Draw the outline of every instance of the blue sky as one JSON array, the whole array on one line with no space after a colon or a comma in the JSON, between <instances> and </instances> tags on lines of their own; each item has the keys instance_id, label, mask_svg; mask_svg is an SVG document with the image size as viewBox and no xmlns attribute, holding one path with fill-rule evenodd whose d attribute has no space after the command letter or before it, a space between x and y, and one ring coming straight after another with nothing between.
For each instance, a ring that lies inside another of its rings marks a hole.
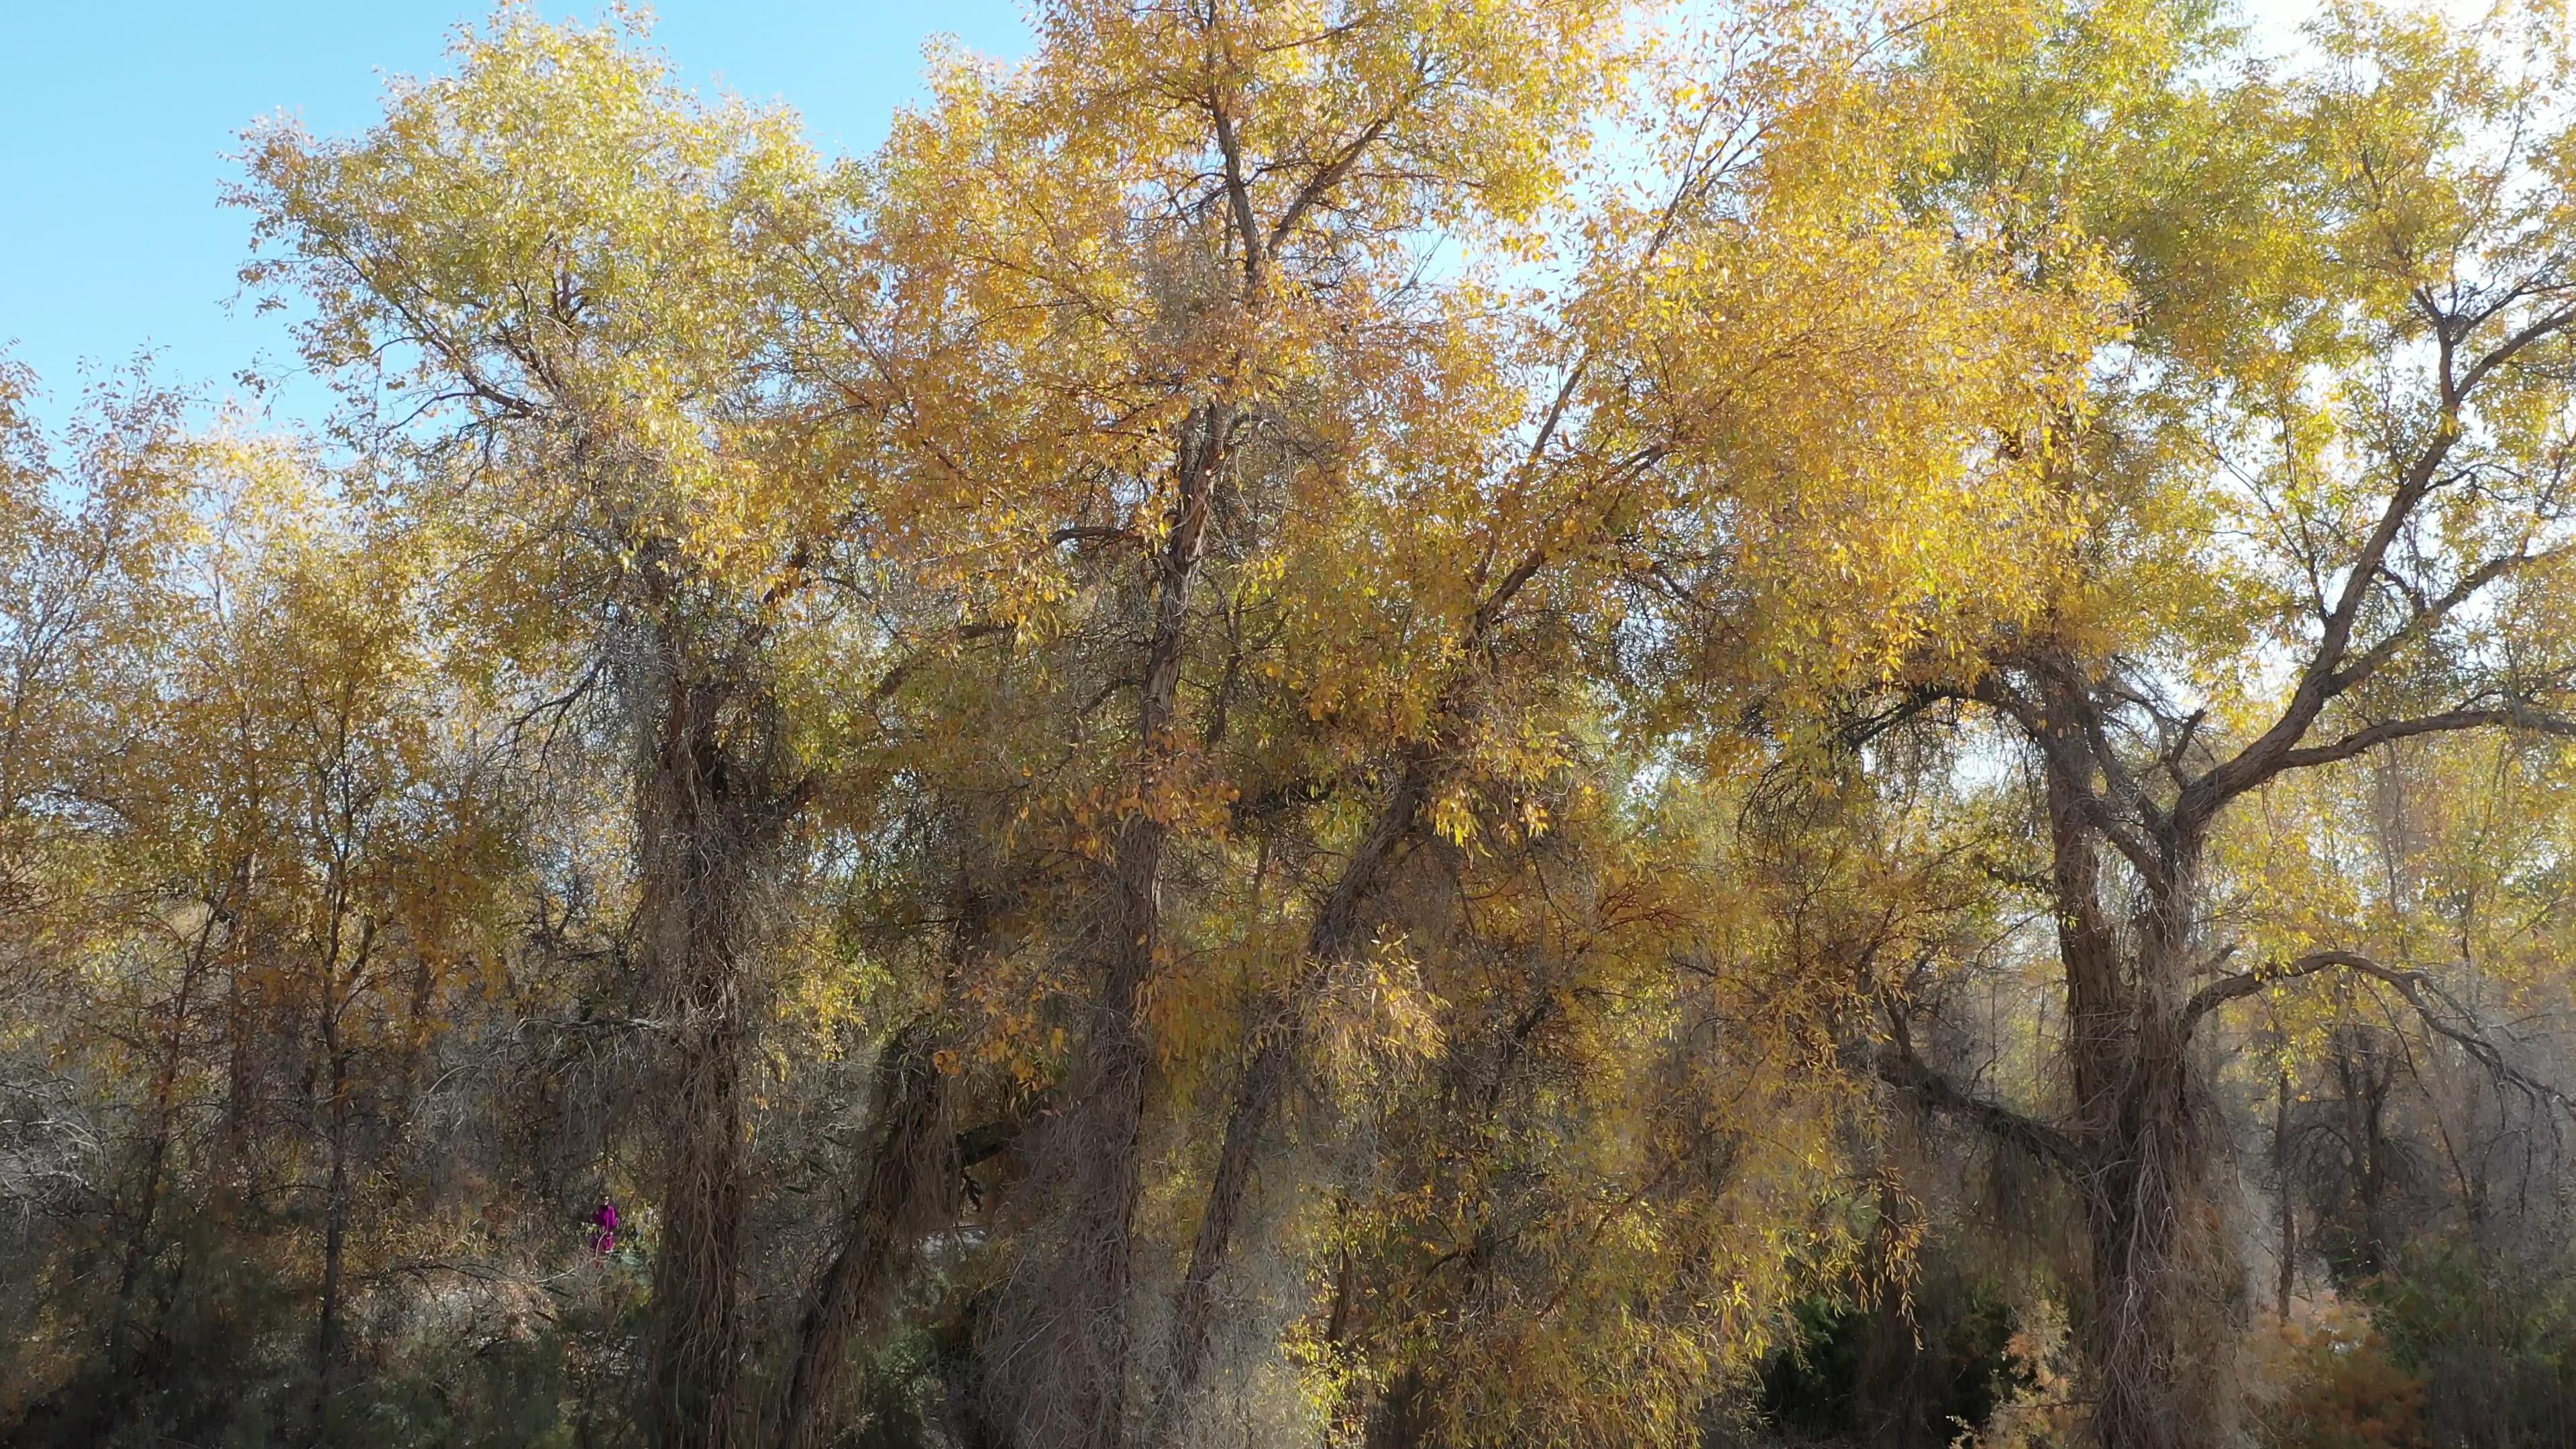
<instances>
[{"instance_id":1,"label":"blue sky","mask_svg":"<svg viewBox=\"0 0 2576 1449\"><path fill-rule=\"evenodd\" d=\"M0 343L38 371L50 395L40 414L59 422L78 394L83 367L114 366L151 347L163 380L202 388L211 404L226 401L234 373L253 364L287 376L271 403L274 422L317 421L328 401L320 386L296 379L284 320L227 307L247 242L247 216L217 203L242 126L283 110L321 134L354 132L374 119L385 75L437 72L454 28L485 14L478 0L0 0ZM840 154L873 147L897 107L919 97L922 43L943 32L988 55L1018 56L1028 45L1018 0L948 0L912 6L883 0L664 0L654 36L691 84L794 105L819 148ZM2314 0L2244 0L2268 36L2282 39ZM539 0L546 16L594 18L601 0Z\"/></svg>"},{"instance_id":2,"label":"blue sky","mask_svg":"<svg viewBox=\"0 0 2576 1449\"><path fill-rule=\"evenodd\" d=\"M50 396L41 414L59 420L79 390L81 364L119 364L151 346L164 380L204 387L211 402L228 397L233 373L255 362L281 369L294 360L282 320L226 307L247 242L247 216L218 203L242 126L283 110L321 134L357 131L375 116L384 76L437 72L455 27L486 12L468 0L0 0L0 276L0 341L39 372ZM879 141L895 108L918 97L923 41L944 32L987 54L1019 55L1027 43L1017 0L958 0L912 5L863 0L669 0L656 6L655 38L691 85L791 103L804 117L811 140L831 153L864 150ZM279 423L316 414L325 402L319 387L289 383L275 400ZM542 4L548 17L594 17L598 5Z\"/></svg>"}]
</instances>

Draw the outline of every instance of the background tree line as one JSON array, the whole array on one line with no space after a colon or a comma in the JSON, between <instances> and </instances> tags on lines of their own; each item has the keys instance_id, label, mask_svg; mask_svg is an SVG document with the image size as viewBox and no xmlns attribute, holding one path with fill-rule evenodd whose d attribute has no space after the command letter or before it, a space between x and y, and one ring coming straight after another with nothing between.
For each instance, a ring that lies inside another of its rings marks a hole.
<instances>
[{"instance_id":1,"label":"background tree line","mask_svg":"<svg viewBox=\"0 0 2576 1449\"><path fill-rule=\"evenodd\" d=\"M2576 121L2560 16L2331 6L2278 58L2201 0L1658 8L1599 0L1048 0L1024 64L935 54L931 98L865 159L818 158L787 113L682 90L632 17L561 27L504 8L352 138L254 128L234 196L257 227L245 284L297 313L305 363L340 389L328 428L287 436L207 413L139 368L96 382L66 429L31 421L32 377L0 370L0 1434L40 1444L1266 1445L2542 1445L2576 1434L2568 734L2575 733Z\"/></svg>"}]
</instances>

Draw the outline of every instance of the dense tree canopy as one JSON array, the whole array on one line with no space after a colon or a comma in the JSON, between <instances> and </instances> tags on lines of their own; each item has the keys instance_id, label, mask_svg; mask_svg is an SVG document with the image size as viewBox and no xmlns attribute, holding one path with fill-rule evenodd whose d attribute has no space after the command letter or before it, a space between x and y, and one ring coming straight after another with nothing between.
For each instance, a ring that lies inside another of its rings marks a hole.
<instances>
[{"instance_id":1,"label":"dense tree canopy","mask_svg":"<svg viewBox=\"0 0 2576 1449\"><path fill-rule=\"evenodd\" d=\"M0 1103L0 1433L10 1443L1130 1446L2533 1444L2576 1427L2576 1195L2569 761L2576 720L2576 100L2555 15L2331 6L2280 56L2199 0L1662 6L1603 0L1043 0L1024 63L934 52L929 97L868 157L819 157L788 114L685 90L633 16L562 26L504 7L355 136L253 128L232 197L255 221L244 283L284 307L340 407L305 433L217 415L138 369L95 384L67 430L31 421L35 379L0 363Z\"/></svg>"}]
</instances>

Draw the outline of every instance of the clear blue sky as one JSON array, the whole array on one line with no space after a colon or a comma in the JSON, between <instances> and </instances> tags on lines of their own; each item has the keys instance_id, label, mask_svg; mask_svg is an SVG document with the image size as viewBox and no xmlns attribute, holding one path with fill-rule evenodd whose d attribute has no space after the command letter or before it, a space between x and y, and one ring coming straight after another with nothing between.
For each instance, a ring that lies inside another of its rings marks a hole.
<instances>
[{"instance_id":1,"label":"clear blue sky","mask_svg":"<svg viewBox=\"0 0 2576 1449\"><path fill-rule=\"evenodd\" d=\"M59 420L78 390L80 363L117 364L152 346L166 380L203 386L219 402L245 365L291 366L293 354L280 319L225 308L247 243L247 217L217 203L241 127L282 110L323 135L358 130L375 117L385 75L436 73L454 27L485 14L477 0L0 0L0 341L39 372L50 396L42 414ZM1019 55L1027 43L1017 0L952 0L910 6L885 0L664 0L653 36L691 85L794 105L815 144L831 152L861 151L879 142L896 107L919 98L922 42L944 32L989 55ZM320 409L320 389L292 383L278 395L279 422ZM547 16L594 18L597 5L547 2Z\"/></svg>"}]
</instances>

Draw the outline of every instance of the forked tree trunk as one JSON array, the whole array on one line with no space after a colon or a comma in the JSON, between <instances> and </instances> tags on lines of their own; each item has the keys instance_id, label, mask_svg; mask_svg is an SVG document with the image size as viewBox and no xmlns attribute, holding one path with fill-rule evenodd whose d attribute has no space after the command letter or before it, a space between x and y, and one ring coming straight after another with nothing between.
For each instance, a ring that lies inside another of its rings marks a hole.
<instances>
[{"instance_id":1,"label":"forked tree trunk","mask_svg":"<svg viewBox=\"0 0 2576 1449\"><path fill-rule=\"evenodd\" d=\"M1156 1404L1148 1439L1151 1449L1163 1449L1176 1442L1209 1356L1217 1276L1227 1261L1249 1192L1255 1159L1281 1103L1297 1076L1301 1031L1311 995L1333 969L1353 957L1366 942L1365 903L1382 884L1427 799L1433 765L1426 751L1409 752L1380 810L1313 920L1297 975L1283 994L1256 1008L1252 1054L1238 1082L1189 1261L1175 1302L1172 1346L1164 1392Z\"/></svg>"},{"instance_id":2,"label":"forked tree trunk","mask_svg":"<svg viewBox=\"0 0 2576 1449\"><path fill-rule=\"evenodd\" d=\"M2087 1160L2074 1188L2083 1205L2092 1291L2085 1336L2094 1373L2095 1429L2104 1449L2192 1449L2227 1442L2236 1418L2230 1356L2235 1331L2227 1300L2237 1264L2213 1187L2208 1097L2192 1047L2189 987L2202 904L2200 846L2194 839L2169 838L2158 879L2143 886L2148 899L2119 932L2108 924L2104 842L2081 824L2061 792L2052 813L2055 872L2063 914L2059 941L2067 974L2076 1116Z\"/></svg>"},{"instance_id":3,"label":"forked tree trunk","mask_svg":"<svg viewBox=\"0 0 2576 1449\"><path fill-rule=\"evenodd\" d=\"M2057 1163L2082 1206L2091 1284L2083 1333L2093 1374L2094 1429L2103 1449L2193 1449L2228 1442L2237 1416L2231 1357L2237 1264L2214 1187L2206 1085L2192 1047L2193 1012L2188 1000L2200 925L2203 836L2177 831L2158 836L2158 870L2136 886L2144 900L2114 916L2109 846L2094 824L2091 785L2051 768L2048 781L2051 870L2067 1005L2073 1110L2068 1154Z\"/></svg>"}]
</instances>

